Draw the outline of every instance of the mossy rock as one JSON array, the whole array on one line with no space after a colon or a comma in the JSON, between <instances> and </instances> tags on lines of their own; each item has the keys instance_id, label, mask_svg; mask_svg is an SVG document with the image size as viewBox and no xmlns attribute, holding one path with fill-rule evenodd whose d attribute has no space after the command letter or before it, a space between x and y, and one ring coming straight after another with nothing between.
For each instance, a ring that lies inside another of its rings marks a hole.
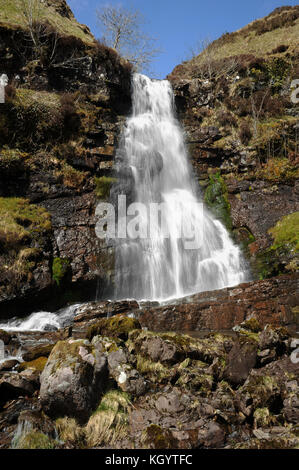
<instances>
[{"instance_id":1,"label":"mossy rock","mask_svg":"<svg viewBox=\"0 0 299 470\"><path fill-rule=\"evenodd\" d=\"M210 175L209 180L209 184L205 192L204 196L204 200L207 205L210 209L214 216L218 219L225 225L228 230L232 230L232 223L230 213L230 205L228 199L228 194L226 185L219 172L214 175Z\"/></svg>"},{"instance_id":2,"label":"mossy rock","mask_svg":"<svg viewBox=\"0 0 299 470\"><path fill-rule=\"evenodd\" d=\"M145 377L155 384L168 383L172 374L172 370L174 373L174 369L170 369L164 365L160 363L160 361L155 362L150 360L151 359L146 358L140 354L136 355L137 360L136 369Z\"/></svg>"},{"instance_id":3,"label":"mossy rock","mask_svg":"<svg viewBox=\"0 0 299 470\"><path fill-rule=\"evenodd\" d=\"M48 358L46 357L41 357L29 362L23 362L19 365L18 369L20 372L29 368L33 368L40 372L42 372L47 362Z\"/></svg>"},{"instance_id":4,"label":"mossy rock","mask_svg":"<svg viewBox=\"0 0 299 470\"><path fill-rule=\"evenodd\" d=\"M137 319L121 314L107 318L100 319L96 324L90 326L88 330L86 335L87 339L92 340L93 337L98 335L112 337L112 338L117 337L123 340L127 340L130 332L137 329L141 330L141 325Z\"/></svg>"},{"instance_id":5,"label":"mossy rock","mask_svg":"<svg viewBox=\"0 0 299 470\"><path fill-rule=\"evenodd\" d=\"M104 177L96 178L94 179L96 187L95 191L96 195L99 199L105 200L109 200L110 191L112 184L116 182L118 180L116 179L111 177L103 176Z\"/></svg>"},{"instance_id":6,"label":"mossy rock","mask_svg":"<svg viewBox=\"0 0 299 470\"><path fill-rule=\"evenodd\" d=\"M151 425L147 427L145 431L143 432L141 440L143 445L147 448L154 449L171 449L176 448L176 443L174 438L171 432L155 424L151 424Z\"/></svg>"},{"instance_id":7,"label":"mossy rock","mask_svg":"<svg viewBox=\"0 0 299 470\"><path fill-rule=\"evenodd\" d=\"M52 439L46 435L40 432L34 431L30 431L32 432L27 433L23 436L21 436L15 448L18 449L54 449L58 447L58 442Z\"/></svg>"},{"instance_id":8,"label":"mossy rock","mask_svg":"<svg viewBox=\"0 0 299 470\"><path fill-rule=\"evenodd\" d=\"M50 354L55 345L54 343L49 343L51 344L43 344L36 346L29 350L24 353L23 356L24 361L28 363L37 360L41 358L45 358L49 357Z\"/></svg>"},{"instance_id":9,"label":"mossy rock","mask_svg":"<svg viewBox=\"0 0 299 470\"><path fill-rule=\"evenodd\" d=\"M254 333L259 333L263 329L259 321L256 317L253 316L247 320L244 321L241 325L241 326L250 331Z\"/></svg>"},{"instance_id":10,"label":"mossy rock","mask_svg":"<svg viewBox=\"0 0 299 470\"><path fill-rule=\"evenodd\" d=\"M299 212L295 212L285 216L279 220L275 226L267 231L272 235L274 239L274 243L272 245L272 250L276 250L280 248L284 248L288 250L292 250L297 253L299 252Z\"/></svg>"}]
</instances>

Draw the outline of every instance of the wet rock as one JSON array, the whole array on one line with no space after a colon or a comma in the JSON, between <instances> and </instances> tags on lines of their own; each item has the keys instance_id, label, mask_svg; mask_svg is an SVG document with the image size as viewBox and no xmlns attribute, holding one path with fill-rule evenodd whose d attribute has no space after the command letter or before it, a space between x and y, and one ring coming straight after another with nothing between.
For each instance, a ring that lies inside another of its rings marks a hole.
<instances>
[{"instance_id":1,"label":"wet rock","mask_svg":"<svg viewBox=\"0 0 299 470\"><path fill-rule=\"evenodd\" d=\"M289 336L288 332L283 328L274 328L270 325L266 325L264 329L261 333L259 337L259 348L262 350L270 348L275 348L280 345L281 346L283 345L283 341L287 339Z\"/></svg>"},{"instance_id":2,"label":"wet rock","mask_svg":"<svg viewBox=\"0 0 299 470\"><path fill-rule=\"evenodd\" d=\"M52 417L65 416L75 417L81 422L86 421L94 408L97 406L107 379L107 361L105 355L96 350L87 340L71 340L58 342L50 354L47 364L41 375L41 381L40 396L42 405L47 414Z\"/></svg>"},{"instance_id":3,"label":"wet rock","mask_svg":"<svg viewBox=\"0 0 299 470\"><path fill-rule=\"evenodd\" d=\"M163 363L170 364L174 364L178 362L183 356L183 352L177 347L173 344L158 337L149 337L144 340L141 345L140 349L140 353L145 356L150 358L153 361L159 361Z\"/></svg>"},{"instance_id":4,"label":"wet rock","mask_svg":"<svg viewBox=\"0 0 299 470\"><path fill-rule=\"evenodd\" d=\"M164 306L143 308L138 312L138 318L142 327L145 327L152 331L192 331L209 330L218 331L229 330L254 316L262 329L268 324L275 326L288 326L294 323L292 309L298 302L298 273L260 281L255 281L230 288L209 292L205 292L175 301L171 304Z\"/></svg>"},{"instance_id":5,"label":"wet rock","mask_svg":"<svg viewBox=\"0 0 299 470\"><path fill-rule=\"evenodd\" d=\"M248 339L244 341L236 341L234 344L227 357L227 365L224 371L223 378L234 385L240 385L246 380L251 369L255 367L257 358L257 352L258 346L257 342L253 340Z\"/></svg>"},{"instance_id":6,"label":"wet rock","mask_svg":"<svg viewBox=\"0 0 299 470\"><path fill-rule=\"evenodd\" d=\"M55 345L55 343L52 343L48 344L42 344L34 347L30 349L23 354L23 360L26 362L30 362L41 357L48 357L50 354L52 350Z\"/></svg>"},{"instance_id":7,"label":"wet rock","mask_svg":"<svg viewBox=\"0 0 299 470\"><path fill-rule=\"evenodd\" d=\"M122 339L127 340L129 332L133 330L141 328L139 321L137 319L121 314L119 314L109 318L103 318L99 320L93 325L89 328L86 336L90 341L95 336L99 335L111 337L117 337Z\"/></svg>"},{"instance_id":8,"label":"wet rock","mask_svg":"<svg viewBox=\"0 0 299 470\"><path fill-rule=\"evenodd\" d=\"M0 339L5 345L9 344L10 340L12 335L9 333L3 330L0 330Z\"/></svg>"},{"instance_id":9,"label":"wet rock","mask_svg":"<svg viewBox=\"0 0 299 470\"><path fill-rule=\"evenodd\" d=\"M4 371L8 371L12 369L17 365L19 364L19 361L14 359L9 359L11 360L7 360L1 363L0 364L0 372Z\"/></svg>"},{"instance_id":10,"label":"wet rock","mask_svg":"<svg viewBox=\"0 0 299 470\"><path fill-rule=\"evenodd\" d=\"M0 378L0 406L4 404L8 401L17 398L21 396L32 396L36 389L36 384L35 380L32 380L32 376L26 376L12 372L8 372L3 374Z\"/></svg>"},{"instance_id":11,"label":"wet rock","mask_svg":"<svg viewBox=\"0 0 299 470\"><path fill-rule=\"evenodd\" d=\"M147 384L144 378L140 373L129 364L130 356L127 350L121 348L116 351L112 352L108 356L108 361L109 373L112 378L114 378L118 385L123 391L131 394L137 396L143 395L147 389Z\"/></svg>"},{"instance_id":12,"label":"wet rock","mask_svg":"<svg viewBox=\"0 0 299 470\"><path fill-rule=\"evenodd\" d=\"M224 446L225 440L225 432L221 425L211 420L204 428L199 429L198 434L198 447L209 448L220 448Z\"/></svg>"}]
</instances>

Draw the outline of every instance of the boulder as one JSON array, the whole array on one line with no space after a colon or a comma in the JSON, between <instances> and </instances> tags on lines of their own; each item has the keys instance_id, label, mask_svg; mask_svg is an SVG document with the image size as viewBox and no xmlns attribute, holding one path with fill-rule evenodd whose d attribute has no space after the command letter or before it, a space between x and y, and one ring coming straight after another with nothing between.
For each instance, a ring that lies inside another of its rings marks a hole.
<instances>
[{"instance_id":1,"label":"boulder","mask_svg":"<svg viewBox=\"0 0 299 470\"><path fill-rule=\"evenodd\" d=\"M41 375L41 379L40 397L43 408L48 415L55 418L61 416L68 416L77 418L79 422L85 422L98 403L106 383L108 373L107 366L107 360L104 354L98 351L86 340L74 340L70 339L66 341L61 341L56 344L50 355L46 365Z\"/></svg>"},{"instance_id":2,"label":"boulder","mask_svg":"<svg viewBox=\"0 0 299 470\"><path fill-rule=\"evenodd\" d=\"M233 384L234 385L239 385L243 383L247 378L252 368L254 368L256 363L257 357L257 350L258 346L256 341L248 339L244 341L236 341L234 344L227 357L227 365L224 371L224 379Z\"/></svg>"}]
</instances>

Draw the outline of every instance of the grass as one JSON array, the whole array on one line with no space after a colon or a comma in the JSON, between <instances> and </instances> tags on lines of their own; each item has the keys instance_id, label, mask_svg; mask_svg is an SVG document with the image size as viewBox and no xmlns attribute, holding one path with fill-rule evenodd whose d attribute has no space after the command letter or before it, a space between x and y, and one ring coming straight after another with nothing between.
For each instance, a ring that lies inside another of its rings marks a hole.
<instances>
[{"instance_id":1,"label":"grass","mask_svg":"<svg viewBox=\"0 0 299 470\"><path fill-rule=\"evenodd\" d=\"M47 20L61 35L77 37L87 44L91 44L95 41L91 34L84 30L84 26L80 25L74 18L63 17L56 11L54 7L45 5L41 2L36 10L36 19L41 22ZM0 23L11 26L14 25L26 29L26 21L22 7L22 0L0 0Z\"/></svg>"},{"instance_id":2,"label":"grass","mask_svg":"<svg viewBox=\"0 0 299 470\"><path fill-rule=\"evenodd\" d=\"M295 212L286 216L279 220L275 226L268 231L274 237L274 242L271 248L275 250L283 247L288 248L288 247L295 250L295 252L299 252L299 212Z\"/></svg>"},{"instance_id":3,"label":"grass","mask_svg":"<svg viewBox=\"0 0 299 470\"><path fill-rule=\"evenodd\" d=\"M75 420L67 417L56 420L56 426L60 439L76 447L82 448L85 447L92 448L97 447L112 446L127 436L128 430L128 421L127 417L130 404L130 398L128 394L117 390L109 390L103 397L96 411L91 416L86 426L80 427Z\"/></svg>"},{"instance_id":4,"label":"grass","mask_svg":"<svg viewBox=\"0 0 299 470\"><path fill-rule=\"evenodd\" d=\"M53 109L54 108L58 110L60 107L60 96L56 93L44 91L39 91L23 88L17 88L16 91L16 96L14 99L14 103L23 107L24 108L31 108L34 106L49 108Z\"/></svg>"},{"instance_id":5,"label":"grass","mask_svg":"<svg viewBox=\"0 0 299 470\"><path fill-rule=\"evenodd\" d=\"M209 53L213 53L213 57L215 60L227 57L244 54L253 54L259 57L263 57L267 52L271 53L277 47L282 44L289 46L288 52L290 52L290 47L295 49L298 42L299 28L299 18L294 26L288 26L276 29L259 35L254 31L248 31L252 23L236 32L229 41L229 35L225 43L222 38L213 42L209 47ZM198 64L205 59L205 52L193 60L198 63ZM219 43L222 39L223 44Z\"/></svg>"},{"instance_id":6,"label":"grass","mask_svg":"<svg viewBox=\"0 0 299 470\"><path fill-rule=\"evenodd\" d=\"M8 244L13 240L13 244L24 244L37 235L51 230L51 221L50 214L45 209L30 203L28 200L20 198L6 198L0 197L0 214L1 226L0 233L1 241Z\"/></svg>"}]
</instances>

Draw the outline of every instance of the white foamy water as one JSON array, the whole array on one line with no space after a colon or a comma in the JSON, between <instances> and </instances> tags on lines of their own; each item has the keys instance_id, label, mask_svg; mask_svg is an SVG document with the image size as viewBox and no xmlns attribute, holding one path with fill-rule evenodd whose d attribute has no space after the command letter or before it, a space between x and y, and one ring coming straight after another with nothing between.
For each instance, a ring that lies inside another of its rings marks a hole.
<instances>
[{"instance_id":1,"label":"white foamy water","mask_svg":"<svg viewBox=\"0 0 299 470\"><path fill-rule=\"evenodd\" d=\"M77 310L82 304L77 304L66 307L60 310L55 313L42 311L33 313L25 318L14 318L6 321L0 324L0 329L8 331L44 331L49 330L49 331L65 327L71 324Z\"/></svg>"},{"instance_id":2,"label":"white foamy water","mask_svg":"<svg viewBox=\"0 0 299 470\"><path fill-rule=\"evenodd\" d=\"M135 239L129 236L125 239L116 241L116 297L156 300L163 300L236 285L246 280L246 269L240 250L233 242L223 224L214 218L205 207L201 210L197 209L200 200L196 193L196 187L190 166L182 130L174 115L174 97L170 82L153 80L136 73L133 78L133 116L128 119L116 158L119 180L116 192L128 195L128 180L133 188L131 196L132 201L142 203L149 208L152 203L163 203L166 208L165 220L169 233L169 238L165 238L158 224L151 224L151 237ZM202 240L198 249L186 249L184 237L179 236L181 227L192 226L195 234Z\"/></svg>"}]
</instances>

